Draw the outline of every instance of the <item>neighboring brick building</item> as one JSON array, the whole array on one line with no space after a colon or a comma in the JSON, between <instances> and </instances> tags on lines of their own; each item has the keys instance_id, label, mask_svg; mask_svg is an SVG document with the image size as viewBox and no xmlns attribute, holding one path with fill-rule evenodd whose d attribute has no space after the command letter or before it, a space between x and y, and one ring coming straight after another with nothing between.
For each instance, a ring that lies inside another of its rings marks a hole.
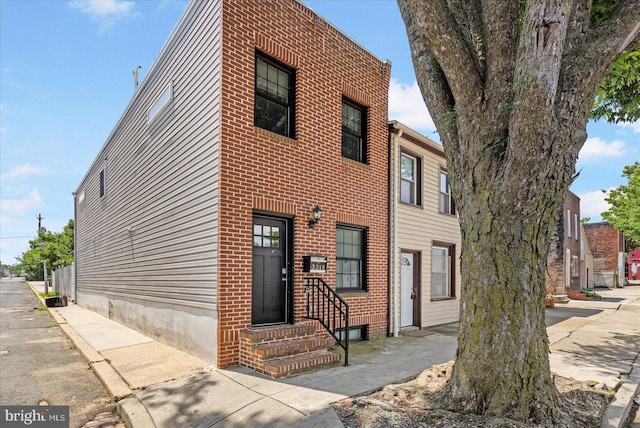
<instances>
[{"instance_id":1,"label":"neighboring brick building","mask_svg":"<svg viewBox=\"0 0 640 428\"><path fill-rule=\"evenodd\" d=\"M627 275L625 267L627 254L627 247L626 240L623 234L615 229L610 223L605 222L583 224L593 253L593 278L595 287L613 287L626 285L628 281Z\"/></svg>"},{"instance_id":2,"label":"neighboring brick building","mask_svg":"<svg viewBox=\"0 0 640 428\"><path fill-rule=\"evenodd\" d=\"M222 367L241 363L239 333L252 326L287 325L302 322L306 313L304 276L321 277L350 304L350 336L381 337L387 333L388 251L388 156L387 100L391 65L378 59L296 0L223 0L206 2L191 2L77 191L76 206L78 303L102 312L159 340L182 348ZM303 273L303 257L313 255L327 257L326 272ZM314 207L321 207L322 217L311 223Z\"/></svg>"},{"instance_id":3,"label":"neighboring brick building","mask_svg":"<svg viewBox=\"0 0 640 428\"><path fill-rule=\"evenodd\" d=\"M580 289L582 285L580 264L581 246L580 209L580 199L570 191L566 195L562 213L554 229L547 261L546 282L547 293L558 295L567 294L567 289Z\"/></svg>"}]
</instances>

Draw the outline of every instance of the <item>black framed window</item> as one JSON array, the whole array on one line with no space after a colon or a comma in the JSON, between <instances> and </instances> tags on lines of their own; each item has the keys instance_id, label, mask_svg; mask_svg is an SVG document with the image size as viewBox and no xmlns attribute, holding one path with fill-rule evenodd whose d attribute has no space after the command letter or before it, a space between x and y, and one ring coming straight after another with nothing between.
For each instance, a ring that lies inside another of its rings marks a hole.
<instances>
[{"instance_id":1,"label":"black framed window","mask_svg":"<svg viewBox=\"0 0 640 428\"><path fill-rule=\"evenodd\" d=\"M451 189L449 177L446 169L441 168L440 173L440 203L439 201L440 212L446 214L455 215L455 204L451 193Z\"/></svg>"},{"instance_id":2,"label":"black framed window","mask_svg":"<svg viewBox=\"0 0 640 428\"><path fill-rule=\"evenodd\" d=\"M291 138L295 138L294 133L294 103L295 73L293 69L261 54L256 52L255 67L255 92L254 125L272 132Z\"/></svg>"},{"instance_id":3,"label":"black framed window","mask_svg":"<svg viewBox=\"0 0 640 428\"><path fill-rule=\"evenodd\" d=\"M338 225L336 231L336 288L339 290L366 290L366 283L365 276L366 268L365 264L366 256L365 252L366 246L366 229L352 226Z\"/></svg>"},{"instance_id":4,"label":"black framed window","mask_svg":"<svg viewBox=\"0 0 640 428\"><path fill-rule=\"evenodd\" d=\"M366 135L367 131L366 127L367 113L366 108L343 97L342 106L342 156L362 163L366 163Z\"/></svg>"},{"instance_id":5,"label":"black framed window","mask_svg":"<svg viewBox=\"0 0 640 428\"><path fill-rule=\"evenodd\" d=\"M422 193L422 178L421 158L408 152L401 151L400 158L400 201L404 203L416 205L421 205L422 203L421 197Z\"/></svg>"}]
</instances>

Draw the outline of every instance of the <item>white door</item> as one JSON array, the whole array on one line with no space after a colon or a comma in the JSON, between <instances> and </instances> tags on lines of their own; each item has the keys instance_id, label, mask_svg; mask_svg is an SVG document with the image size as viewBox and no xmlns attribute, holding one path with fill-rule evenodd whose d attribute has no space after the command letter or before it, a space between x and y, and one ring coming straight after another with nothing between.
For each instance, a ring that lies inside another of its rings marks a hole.
<instances>
[{"instance_id":1,"label":"white door","mask_svg":"<svg viewBox=\"0 0 640 428\"><path fill-rule=\"evenodd\" d=\"M401 253L400 270L400 281L401 285L400 296L401 305L400 312L400 327L413 326L414 314L413 308L414 304L413 300L414 294L413 290L414 282L414 254L408 253Z\"/></svg>"}]
</instances>

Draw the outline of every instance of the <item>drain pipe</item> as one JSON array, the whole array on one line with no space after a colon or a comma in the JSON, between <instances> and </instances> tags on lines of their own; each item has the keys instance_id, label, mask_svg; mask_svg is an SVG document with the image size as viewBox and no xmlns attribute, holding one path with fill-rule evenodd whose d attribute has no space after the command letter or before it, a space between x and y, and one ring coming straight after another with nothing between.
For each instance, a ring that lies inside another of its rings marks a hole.
<instances>
[{"instance_id":1,"label":"drain pipe","mask_svg":"<svg viewBox=\"0 0 640 428\"><path fill-rule=\"evenodd\" d=\"M399 322L398 299L398 235L397 233L398 221L397 217L398 213L398 191L399 187L398 183L399 179L398 168L398 140L403 134L403 129L397 129L397 132L392 134L392 189L391 193L392 215L392 249L391 264L392 276L391 280L392 294L392 301L393 337L399 337Z\"/></svg>"}]
</instances>

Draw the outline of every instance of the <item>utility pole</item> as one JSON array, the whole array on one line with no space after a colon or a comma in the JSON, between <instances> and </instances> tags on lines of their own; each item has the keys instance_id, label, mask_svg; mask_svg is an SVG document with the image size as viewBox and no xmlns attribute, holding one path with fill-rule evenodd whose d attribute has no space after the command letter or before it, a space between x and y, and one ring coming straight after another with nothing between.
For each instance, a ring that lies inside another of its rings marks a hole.
<instances>
[{"instance_id":1,"label":"utility pole","mask_svg":"<svg viewBox=\"0 0 640 428\"><path fill-rule=\"evenodd\" d=\"M40 213L39 213L37 217L36 217L38 221L38 232L39 246L44 246L44 241L43 243L42 238L40 235L41 232L47 232L45 231L47 230L42 227L41 223L44 218L42 217ZM47 271L46 260L44 260L43 263L43 275L45 290L45 295L47 295L49 291L48 282L48 275Z\"/></svg>"}]
</instances>

